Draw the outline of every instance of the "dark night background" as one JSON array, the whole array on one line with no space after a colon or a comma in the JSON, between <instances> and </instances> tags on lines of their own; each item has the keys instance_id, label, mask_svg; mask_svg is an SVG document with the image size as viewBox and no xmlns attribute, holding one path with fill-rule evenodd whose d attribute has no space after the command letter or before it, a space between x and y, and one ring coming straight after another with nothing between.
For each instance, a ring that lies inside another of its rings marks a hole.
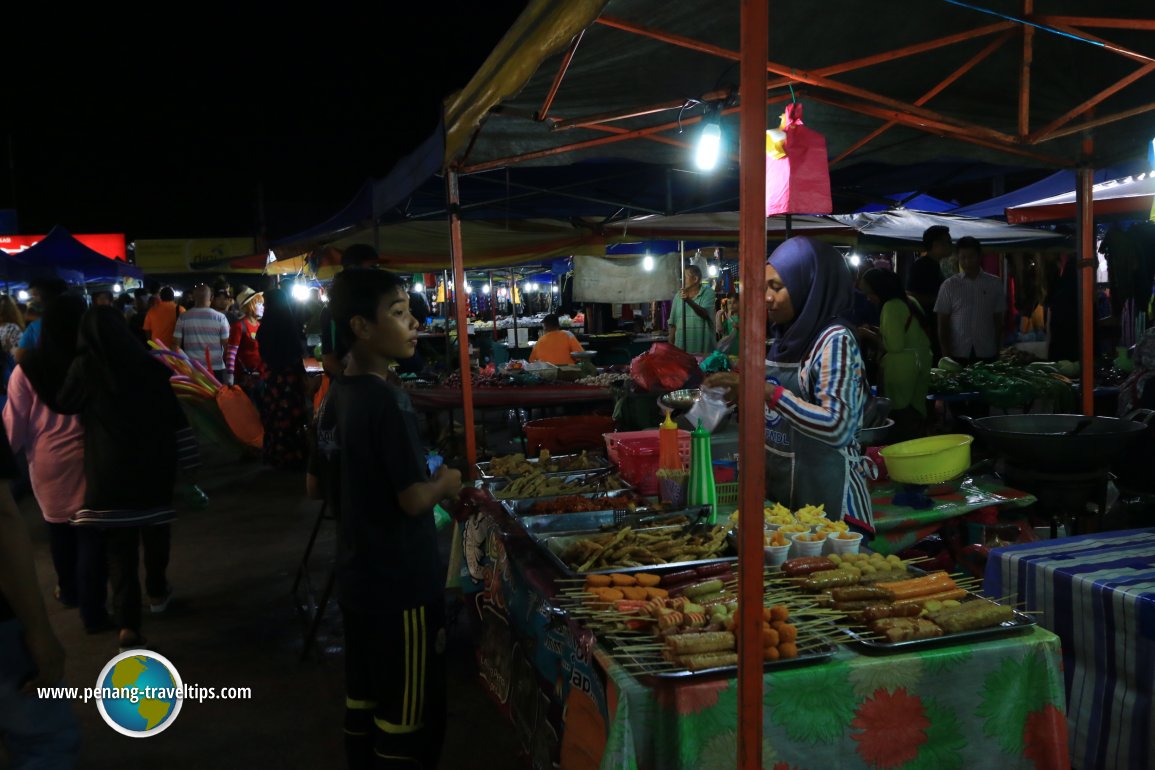
<instances>
[{"instance_id":1,"label":"dark night background","mask_svg":"<svg viewBox=\"0 0 1155 770\"><path fill-rule=\"evenodd\" d=\"M260 17L242 18L236 5L225 11L204 6L168 6L123 20L70 17L63 31L50 19L19 18L7 50L7 101L0 124L0 208L18 208L21 233L44 233L58 223L73 232L125 232L129 238L256 235L262 198L267 235L276 240L321 222L347 203L367 177L380 176L435 128L443 97L465 85L525 6L525 1L317 4L306 13L285 15L285 6L265 6Z\"/></svg>"}]
</instances>

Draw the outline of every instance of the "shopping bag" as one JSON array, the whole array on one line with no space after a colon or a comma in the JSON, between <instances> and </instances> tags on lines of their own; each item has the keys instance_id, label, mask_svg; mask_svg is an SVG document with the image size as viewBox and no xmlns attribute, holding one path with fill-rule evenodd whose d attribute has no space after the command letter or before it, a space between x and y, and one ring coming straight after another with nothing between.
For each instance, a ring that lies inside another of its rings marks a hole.
<instances>
[{"instance_id":1,"label":"shopping bag","mask_svg":"<svg viewBox=\"0 0 1155 770\"><path fill-rule=\"evenodd\" d=\"M787 106L782 116L780 131L786 135L784 139L772 137L775 132L767 132L766 177L766 215L793 214L832 214L832 202L826 144L824 136L802 124L802 104L794 103Z\"/></svg>"},{"instance_id":2,"label":"shopping bag","mask_svg":"<svg viewBox=\"0 0 1155 770\"><path fill-rule=\"evenodd\" d=\"M255 449L261 449L263 444L263 426L258 412L251 399L239 386L222 386L216 393L215 400L227 424L238 441Z\"/></svg>"}]
</instances>

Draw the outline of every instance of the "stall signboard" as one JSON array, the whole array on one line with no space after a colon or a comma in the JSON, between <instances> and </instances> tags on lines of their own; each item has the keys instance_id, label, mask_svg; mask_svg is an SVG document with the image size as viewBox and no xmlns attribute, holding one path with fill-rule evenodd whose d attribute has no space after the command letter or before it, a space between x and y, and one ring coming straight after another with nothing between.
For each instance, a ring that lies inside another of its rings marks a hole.
<instances>
[{"instance_id":1,"label":"stall signboard","mask_svg":"<svg viewBox=\"0 0 1155 770\"><path fill-rule=\"evenodd\" d=\"M679 253L651 256L649 263L643 256L618 257L573 256L574 269L573 296L575 302L597 302L615 304L630 304L670 300L682 286L681 259ZM646 269L647 264L651 265L651 269Z\"/></svg>"},{"instance_id":2,"label":"stall signboard","mask_svg":"<svg viewBox=\"0 0 1155 770\"><path fill-rule=\"evenodd\" d=\"M146 272L162 274L202 271L231 272L229 262L234 259L251 255L255 253L255 243L252 237L224 237L218 238L184 239L139 239L134 242L136 264Z\"/></svg>"},{"instance_id":3,"label":"stall signboard","mask_svg":"<svg viewBox=\"0 0 1155 770\"><path fill-rule=\"evenodd\" d=\"M126 241L124 233L115 234L73 234L72 237L89 248L108 258L126 261ZM0 250L7 254L18 254L30 248L44 239L46 235L0 235Z\"/></svg>"}]
</instances>

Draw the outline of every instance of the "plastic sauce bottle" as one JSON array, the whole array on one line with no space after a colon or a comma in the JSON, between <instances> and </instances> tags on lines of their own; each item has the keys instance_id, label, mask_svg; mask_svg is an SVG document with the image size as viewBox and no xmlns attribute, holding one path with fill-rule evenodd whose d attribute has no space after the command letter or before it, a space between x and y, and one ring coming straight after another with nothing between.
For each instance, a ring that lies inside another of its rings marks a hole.
<instances>
[{"instance_id":1,"label":"plastic sauce bottle","mask_svg":"<svg viewBox=\"0 0 1155 770\"><path fill-rule=\"evenodd\" d=\"M709 432L704 429L699 419L698 427L691 433L691 462L689 483L687 493L687 501L689 508L710 505L711 511L708 522L711 526L717 523L717 499L713 471L712 457Z\"/></svg>"},{"instance_id":2,"label":"plastic sauce bottle","mask_svg":"<svg viewBox=\"0 0 1155 770\"><path fill-rule=\"evenodd\" d=\"M679 432L677 426L671 419L669 410L665 416L665 420L661 425L659 431L659 470L682 470L683 466L679 454Z\"/></svg>"}]
</instances>

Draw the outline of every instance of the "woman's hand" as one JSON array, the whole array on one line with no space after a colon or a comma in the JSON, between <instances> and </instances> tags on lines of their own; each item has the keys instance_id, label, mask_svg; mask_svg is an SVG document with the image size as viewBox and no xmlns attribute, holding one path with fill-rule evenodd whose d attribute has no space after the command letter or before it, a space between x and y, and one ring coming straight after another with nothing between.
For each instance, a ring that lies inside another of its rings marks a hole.
<instances>
[{"instance_id":1,"label":"woman's hand","mask_svg":"<svg viewBox=\"0 0 1155 770\"><path fill-rule=\"evenodd\" d=\"M735 403L738 399L739 375L733 372L720 372L709 375L703 382L703 387L726 388L725 400L729 403Z\"/></svg>"}]
</instances>

